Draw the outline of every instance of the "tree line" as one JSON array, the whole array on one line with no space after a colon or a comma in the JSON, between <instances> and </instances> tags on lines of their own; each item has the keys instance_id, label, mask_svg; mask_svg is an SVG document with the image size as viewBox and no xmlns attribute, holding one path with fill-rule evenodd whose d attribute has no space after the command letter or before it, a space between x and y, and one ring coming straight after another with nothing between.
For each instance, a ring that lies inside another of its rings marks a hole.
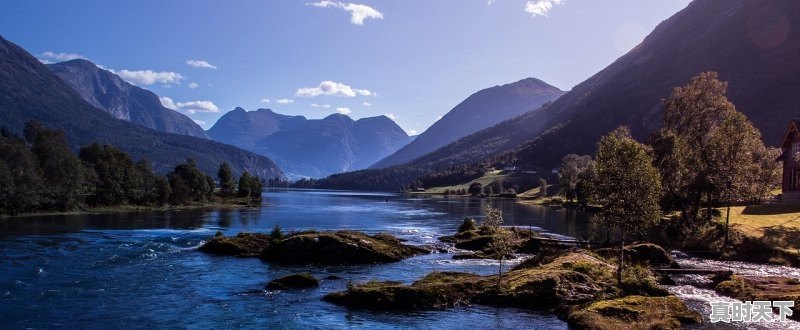
<instances>
[{"instance_id":1,"label":"tree line","mask_svg":"<svg viewBox=\"0 0 800 330\"><path fill-rule=\"evenodd\" d=\"M145 159L136 162L126 153L110 145L100 145L96 143L82 147L76 155L68 144L66 134L60 130L49 129L36 121L30 121L25 124L22 138L5 129L0 129L0 214L16 214L47 211L68 211L91 207L103 207L125 205L145 206L184 205L222 201L236 196L259 202L263 185L260 178L244 172L238 182L234 182L230 165L226 162L220 165L219 174L220 190L213 178L199 170L192 159L178 165L164 177L155 174L151 163Z\"/></svg>"}]
</instances>

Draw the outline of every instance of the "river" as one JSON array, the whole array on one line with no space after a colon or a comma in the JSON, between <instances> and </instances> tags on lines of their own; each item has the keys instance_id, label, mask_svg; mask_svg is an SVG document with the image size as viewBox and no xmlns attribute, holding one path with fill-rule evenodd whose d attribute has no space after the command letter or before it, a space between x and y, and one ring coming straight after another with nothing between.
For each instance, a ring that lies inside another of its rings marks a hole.
<instances>
[{"instance_id":1,"label":"river","mask_svg":"<svg viewBox=\"0 0 800 330\"><path fill-rule=\"evenodd\" d=\"M271 190L264 193L263 208L228 211L203 211L199 210L141 213L26 217L0 220L0 329L35 328L303 328L464 328L510 328L565 329L567 324L554 316L509 308L474 306L419 313L383 313L351 310L320 301L322 295L344 289L349 281L394 280L409 283L432 271L465 271L483 274L496 272L497 263L492 261L452 260L453 251L416 257L392 264L342 267L291 267L271 265L258 260L206 255L195 250L218 230L230 236L242 231L269 232L276 223L287 231L353 229L370 233L387 232L407 240L412 244L437 244L439 236L453 233L465 217L480 218L483 206L490 205L502 209L507 225L529 227L555 236L584 237L588 231L589 215L574 210L521 204L509 199L470 199L316 190ZM308 272L319 278L337 274L342 280L323 280L318 289L295 292L278 292L262 290L270 279L297 272ZM720 298L710 290L699 289L683 284L669 288L699 310L706 308L703 302ZM778 272L798 270L773 268ZM697 263L697 259L681 259Z\"/></svg>"}]
</instances>

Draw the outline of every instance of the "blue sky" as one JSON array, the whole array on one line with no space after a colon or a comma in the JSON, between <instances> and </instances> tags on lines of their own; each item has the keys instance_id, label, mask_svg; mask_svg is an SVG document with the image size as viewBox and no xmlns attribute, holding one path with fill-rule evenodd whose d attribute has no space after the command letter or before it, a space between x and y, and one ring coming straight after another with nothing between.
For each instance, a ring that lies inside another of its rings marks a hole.
<instances>
[{"instance_id":1,"label":"blue sky","mask_svg":"<svg viewBox=\"0 0 800 330\"><path fill-rule=\"evenodd\" d=\"M195 119L207 129L223 114L237 106L250 110L268 107L279 113L319 118L338 112L358 118L389 114L408 132L420 133L471 93L493 86L534 76L567 91L637 45L657 24L686 6L690 0L623 1L619 0L358 0L351 2L298 0L176 1L54 1L28 0L0 3L0 34L43 60L54 62L80 55L165 98L161 101Z\"/></svg>"}]
</instances>

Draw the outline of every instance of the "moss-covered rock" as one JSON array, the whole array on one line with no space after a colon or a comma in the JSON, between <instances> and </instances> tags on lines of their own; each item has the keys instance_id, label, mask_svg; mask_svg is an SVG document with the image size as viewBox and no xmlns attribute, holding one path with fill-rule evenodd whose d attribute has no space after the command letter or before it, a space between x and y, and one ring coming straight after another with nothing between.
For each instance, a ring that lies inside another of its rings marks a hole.
<instances>
[{"instance_id":1,"label":"moss-covered rock","mask_svg":"<svg viewBox=\"0 0 800 330\"><path fill-rule=\"evenodd\" d=\"M362 264L395 262L410 257L429 252L423 248L402 244L400 240L390 235L382 234L371 236L359 232L345 231L335 232L306 232L289 236L279 242L272 244L262 251L260 257L266 261L284 264Z\"/></svg>"},{"instance_id":2,"label":"moss-covered rock","mask_svg":"<svg viewBox=\"0 0 800 330\"><path fill-rule=\"evenodd\" d=\"M286 276L273 280L266 285L266 289L271 290L279 290L302 289L317 287L319 286L319 281L310 274L294 274Z\"/></svg>"},{"instance_id":3,"label":"moss-covered rock","mask_svg":"<svg viewBox=\"0 0 800 330\"><path fill-rule=\"evenodd\" d=\"M751 277L747 276L733 275L729 280L721 282L715 287L715 291L720 294L744 301L755 301L759 300L774 301L795 301L795 307L791 307L794 313L790 318L800 320L800 280L792 278L778 277Z\"/></svg>"},{"instance_id":4,"label":"moss-covered rock","mask_svg":"<svg viewBox=\"0 0 800 330\"><path fill-rule=\"evenodd\" d=\"M272 241L269 235L254 233L240 233L234 237L226 237L219 232L215 237L198 248L198 250L207 253L243 257L257 257L267 247L271 245Z\"/></svg>"},{"instance_id":5,"label":"moss-covered rock","mask_svg":"<svg viewBox=\"0 0 800 330\"><path fill-rule=\"evenodd\" d=\"M356 308L378 310L401 310L405 311L442 309L458 305L468 305L475 294L475 289L479 287L478 283L480 277L472 274L453 272L434 272L410 285L404 285L399 282L381 282L373 281L349 287L347 291L337 292L326 295L323 300L336 304Z\"/></svg>"},{"instance_id":6,"label":"moss-covered rock","mask_svg":"<svg viewBox=\"0 0 800 330\"><path fill-rule=\"evenodd\" d=\"M595 302L586 307L574 309L569 315L567 320L570 327L578 329L597 329L601 330L610 329L680 329L684 325L697 324L703 322L700 314L689 309L682 300L674 296L658 297L628 296L623 298Z\"/></svg>"}]
</instances>

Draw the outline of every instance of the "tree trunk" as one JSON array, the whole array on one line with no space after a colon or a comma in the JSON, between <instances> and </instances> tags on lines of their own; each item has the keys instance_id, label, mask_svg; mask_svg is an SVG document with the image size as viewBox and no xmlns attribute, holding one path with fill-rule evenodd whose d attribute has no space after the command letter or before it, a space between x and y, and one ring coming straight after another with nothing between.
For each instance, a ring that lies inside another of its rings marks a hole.
<instances>
[{"instance_id":1,"label":"tree trunk","mask_svg":"<svg viewBox=\"0 0 800 330\"><path fill-rule=\"evenodd\" d=\"M729 242L729 223L730 213L730 209L731 207L729 202L727 206L726 217L725 236L724 241L723 248L727 247Z\"/></svg>"},{"instance_id":2,"label":"tree trunk","mask_svg":"<svg viewBox=\"0 0 800 330\"><path fill-rule=\"evenodd\" d=\"M504 257L505 256L501 256L500 259L500 264L498 270L498 276L497 287L498 295L500 292L500 288L502 277L502 268Z\"/></svg>"},{"instance_id":3,"label":"tree trunk","mask_svg":"<svg viewBox=\"0 0 800 330\"><path fill-rule=\"evenodd\" d=\"M710 189L709 190L707 193L707 207L706 222L709 223L711 222L712 218L712 193Z\"/></svg>"},{"instance_id":4,"label":"tree trunk","mask_svg":"<svg viewBox=\"0 0 800 330\"><path fill-rule=\"evenodd\" d=\"M617 273L617 286L621 288L622 278L622 273L624 265L624 257L625 235L625 229L621 229L621 235L619 257Z\"/></svg>"}]
</instances>

